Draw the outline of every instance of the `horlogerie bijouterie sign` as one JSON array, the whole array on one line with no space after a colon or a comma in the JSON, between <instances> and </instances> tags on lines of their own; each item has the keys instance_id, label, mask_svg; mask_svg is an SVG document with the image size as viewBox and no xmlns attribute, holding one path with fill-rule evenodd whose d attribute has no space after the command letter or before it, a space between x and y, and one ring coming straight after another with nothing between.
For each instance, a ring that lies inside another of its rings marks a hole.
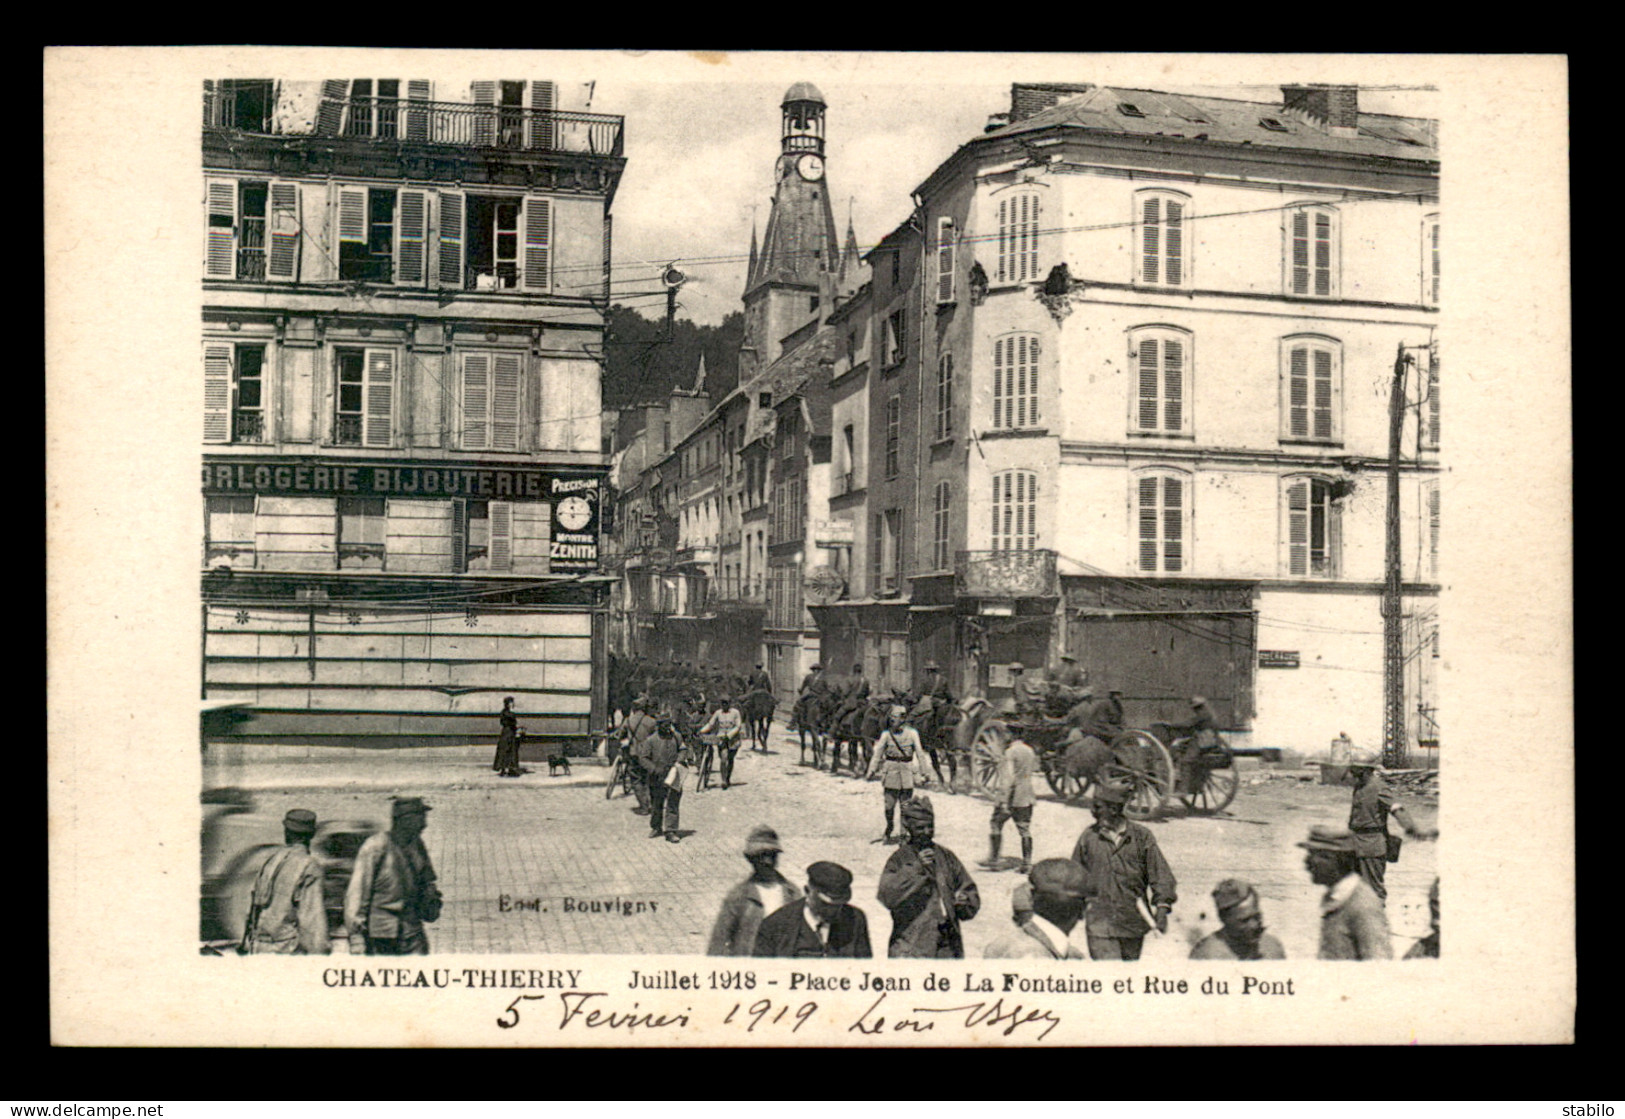
<instances>
[{"instance_id":1,"label":"horlogerie bijouterie sign","mask_svg":"<svg viewBox=\"0 0 1625 1119\"><path fill-rule=\"evenodd\" d=\"M356 496L442 498L448 497L553 501L567 494L596 491L600 478L595 474L472 463L452 463L431 465L319 460L274 463L256 462L208 462L201 468L204 494L250 494L280 496Z\"/></svg>"}]
</instances>

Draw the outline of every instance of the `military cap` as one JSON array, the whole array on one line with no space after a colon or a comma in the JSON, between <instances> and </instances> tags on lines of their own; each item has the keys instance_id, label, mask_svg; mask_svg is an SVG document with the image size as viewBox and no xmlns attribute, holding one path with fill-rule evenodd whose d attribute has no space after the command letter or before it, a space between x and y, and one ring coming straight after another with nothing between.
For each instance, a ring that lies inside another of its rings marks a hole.
<instances>
[{"instance_id":1,"label":"military cap","mask_svg":"<svg viewBox=\"0 0 1625 1119\"><path fill-rule=\"evenodd\" d=\"M842 902L849 900L851 896L852 873L846 868L833 862L819 861L808 867L808 880L811 887L832 900Z\"/></svg>"},{"instance_id":2,"label":"military cap","mask_svg":"<svg viewBox=\"0 0 1625 1119\"><path fill-rule=\"evenodd\" d=\"M285 814L283 823L285 830L303 834L313 834L317 826L317 818L314 812L307 809L292 809Z\"/></svg>"},{"instance_id":3,"label":"military cap","mask_svg":"<svg viewBox=\"0 0 1625 1119\"><path fill-rule=\"evenodd\" d=\"M782 852L783 849L776 831L772 828L765 825L761 825L752 829L747 838L744 853L745 857L768 852Z\"/></svg>"},{"instance_id":4,"label":"military cap","mask_svg":"<svg viewBox=\"0 0 1625 1119\"><path fill-rule=\"evenodd\" d=\"M901 814L905 824L911 821L924 822L934 822L934 808L928 796L916 795L902 802Z\"/></svg>"},{"instance_id":5,"label":"military cap","mask_svg":"<svg viewBox=\"0 0 1625 1119\"><path fill-rule=\"evenodd\" d=\"M1256 890L1246 881L1232 878L1221 881L1211 893L1217 909L1221 913L1231 910L1251 899L1256 900Z\"/></svg>"},{"instance_id":6,"label":"military cap","mask_svg":"<svg viewBox=\"0 0 1625 1119\"><path fill-rule=\"evenodd\" d=\"M392 816L396 818L414 814L424 814L431 810L431 806L426 804L421 797L395 797L392 806Z\"/></svg>"},{"instance_id":7,"label":"military cap","mask_svg":"<svg viewBox=\"0 0 1625 1119\"><path fill-rule=\"evenodd\" d=\"M928 672L932 672L940 670L936 661L927 661L923 669Z\"/></svg>"},{"instance_id":8,"label":"military cap","mask_svg":"<svg viewBox=\"0 0 1625 1119\"><path fill-rule=\"evenodd\" d=\"M1311 827L1308 840L1299 842L1297 846L1310 850L1351 853L1356 852L1356 840L1354 834L1346 828L1318 824Z\"/></svg>"},{"instance_id":9,"label":"military cap","mask_svg":"<svg viewBox=\"0 0 1625 1119\"><path fill-rule=\"evenodd\" d=\"M1132 799L1133 791L1128 785L1120 783L1105 783L1098 787L1093 798L1096 803L1126 804Z\"/></svg>"},{"instance_id":10,"label":"military cap","mask_svg":"<svg viewBox=\"0 0 1625 1119\"><path fill-rule=\"evenodd\" d=\"M902 719L907 717L907 710L902 704L897 704L891 706L888 710L888 716L892 718Z\"/></svg>"},{"instance_id":11,"label":"military cap","mask_svg":"<svg viewBox=\"0 0 1625 1119\"><path fill-rule=\"evenodd\" d=\"M1021 662L1012 662L1009 667L1009 671L1016 673L1023 673L1025 670L1025 665Z\"/></svg>"},{"instance_id":12,"label":"military cap","mask_svg":"<svg viewBox=\"0 0 1625 1119\"><path fill-rule=\"evenodd\" d=\"M1068 653L1062 653L1059 659L1064 662L1072 663L1076 663L1076 658L1072 655Z\"/></svg>"},{"instance_id":13,"label":"military cap","mask_svg":"<svg viewBox=\"0 0 1625 1119\"><path fill-rule=\"evenodd\" d=\"M1086 896L1087 878L1080 864L1069 858L1048 858L1040 861L1033 866L1028 878L1034 892L1058 897L1081 898Z\"/></svg>"},{"instance_id":14,"label":"military cap","mask_svg":"<svg viewBox=\"0 0 1625 1119\"><path fill-rule=\"evenodd\" d=\"M821 663L814 662L809 669L815 671L823 669Z\"/></svg>"},{"instance_id":15,"label":"military cap","mask_svg":"<svg viewBox=\"0 0 1625 1119\"><path fill-rule=\"evenodd\" d=\"M1204 696L1196 695L1191 697L1190 703L1193 708L1198 707L1205 706L1207 701Z\"/></svg>"}]
</instances>

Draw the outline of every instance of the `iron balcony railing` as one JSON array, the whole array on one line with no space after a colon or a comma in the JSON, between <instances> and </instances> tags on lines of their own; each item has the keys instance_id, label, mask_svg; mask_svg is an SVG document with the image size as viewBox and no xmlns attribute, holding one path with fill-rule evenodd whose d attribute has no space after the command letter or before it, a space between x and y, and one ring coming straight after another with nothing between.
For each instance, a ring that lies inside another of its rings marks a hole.
<instances>
[{"instance_id":1,"label":"iron balcony railing","mask_svg":"<svg viewBox=\"0 0 1625 1119\"><path fill-rule=\"evenodd\" d=\"M764 604L767 598L766 580L762 578L722 577L711 581L711 597L714 602L724 603Z\"/></svg>"},{"instance_id":2,"label":"iron balcony railing","mask_svg":"<svg viewBox=\"0 0 1625 1119\"><path fill-rule=\"evenodd\" d=\"M341 414L336 417L334 436L335 445L360 446L362 442L362 416L358 414Z\"/></svg>"},{"instance_id":3,"label":"iron balcony railing","mask_svg":"<svg viewBox=\"0 0 1625 1119\"><path fill-rule=\"evenodd\" d=\"M1029 597L1055 597L1059 592L1056 552L1045 549L990 551L962 551L957 553L955 567L955 593L962 596L1004 598Z\"/></svg>"},{"instance_id":4,"label":"iron balcony railing","mask_svg":"<svg viewBox=\"0 0 1625 1119\"><path fill-rule=\"evenodd\" d=\"M282 129L281 134L329 135L391 143L414 143L524 151L556 151L615 157L623 155L624 116L510 106L367 97L343 101L335 112L325 108L314 115L316 119L294 133ZM220 91L204 104L206 129L268 134L278 133L278 122L271 114L250 118L239 114L232 91Z\"/></svg>"},{"instance_id":5,"label":"iron balcony railing","mask_svg":"<svg viewBox=\"0 0 1625 1119\"><path fill-rule=\"evenodd\" d=\"M232 415L232 442L237 443L264 443L264 417L262 412L237 410Z\"/></svg>"}]
</instances>

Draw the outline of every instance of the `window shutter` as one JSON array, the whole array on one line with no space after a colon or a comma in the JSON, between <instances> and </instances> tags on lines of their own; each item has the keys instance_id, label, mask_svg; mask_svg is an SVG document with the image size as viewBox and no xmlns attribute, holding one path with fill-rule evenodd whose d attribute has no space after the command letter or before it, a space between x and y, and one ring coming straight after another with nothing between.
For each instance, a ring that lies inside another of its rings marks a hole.
<instances>
[{"instance_id":1,"label":"window shutter","mask_svg":"<svg viewBox=\"0 0 1625 1119\"><path fill-rule=\"evenodd\" d=\"M397 245L396 250L397 265L395 279L399 285L422 285L425 280L425 241L427 222L427 195L425 191L404 189L399 192L399 207L396 224Z\"/></svg>"},{"instance_id":2,"label":"window shutter","mask_svg":"<svg viewBox=\"0 0 1625 1119\"><path fill-rule=\"evenodd\" d=\"M1165 236L1165 263L1164 274L1165 282L1170 285L1183 284L1184 272L1183 249L1183 230L1182 226L1183 204L1169 199L1166 203L1165 212L1166 227Z\"/></svg>"},{"instance_id":3,"label":"window shutter","mask_svg":"<svg viewBox=\"0 0 1625 1119\"><path fill-rule=\"evenodd\" d=\"M504 501L491 501L488 506L489 520L489 540L488 545L489 567L492 572L512 570L512 503Z\"/></svg>"},{"instance_id":4,"label":"window shutter","mask_svg":"<svg viewBox=\"0 0 1625 1119\"><path fill-rule=\"evenodd\" d=\"M235 275L235 252L238 188L237 181L230 179L207 179L206 184L206 206L207 212L205 276L232 279Z\"/></svg>"},{"instance_id":5,"label":"window shutter","mask_svg":"<svg viewBox=\"0 0 1625 1119\"><path fill-rule=\"evenodd\" d=\"M316 120L316 134L326 136L338 135L346 106L349 86L349 79L323 80L320 99Z\"/></svg>"},{"instance_id":6,"label":"window shutter","mask_svg":"<svg viewBox=\"0 0 1625 1119\"><path fill-rule=\"evenodd\" d=\"M467 570L467 503L465 499L458 498L451 501L452 523L451 528L451 559L450 570L458 574Z\"/></svg>"},{"instance_id":7,"label":"window shutter","mask_svg":"<svg viewBox=\"0 0 1625 1119\"><path fill-rule=\"evenodd\" d=\"M612 215L606 213L603 220L602 231L602 297L607 306L611 298L611 271L613 235L613 222Z\"/></svg>"},{"instance_id":8,"label":"window shutter","mask_svg":"<svg viewBox=\"0 0 1625 1119\"><path fill-rule=\"evenodd\" d=\"M301 242L300 188L298 184L289 182L273 182L269 188L270 229L267 273L272 279L297 280Z\"/></svg>"},{"instance_id":9,"label":"window shutter","mask_svg":"<svg viewBox=\"0 0 1625 1119\"><path fill-rule=\"evenodd\" d=\"M1322 484L1325 495L1325 518L1326 530L1324 575L1329 578L1337 578L1339 574L1341 549L1341 523L1342 503L1331 496L1330 487Z\"/></svg>"},{"instance_id":10,"label":"window shutter","mask_svg":"<svg viewBox=\"0 0 1625 1119\"><path fill-rule=\"evenodd\" d=\"M1139 430L1152 431L1157 429L1159 408L1159 398L1158 383L1159 379L1158 358L1159 345L1157 339L1141 338L1138 347L1139 362L1138 415Z\"/></svg>"},{"instance_id":11,"label":"window shutter","mask_svg":"<svg viewBox=\"0 0 1625 1119\"><path fill-rule=\"evenodd\" d=\"M1316 348L1314 352L1314 437L1329 439L1333 436L1334 401L1333 396L1333 356L1330 351Z\"/></svg>"},{"instance_id":12,"label":"window shutter","mask_svg":"<svg viewBox=\"0 0 1625 1119\"><path fill-rule=\"evenodd\" d=\"M994 340L994 366L993 381L994 395L993 428L999 429L1005 426L1004 413L1006 398L1008 394L1005 384L1006 368L1005 354L1008 340Z\"/></svg>"},{"instance_id":13,"label":"window shutter","mask_svg":"<svg viewBox=\"0 0 1625 1119\"><path fill-rule=\"evenodd\" d=\"M998 226L999 232L996 280L1001 283L1006 281L1009 271L1011 227L1009 210L1011 202L1007 199L999 202L998 215Z\"/></svg>"},{"instance_id":14,"label":"window shutter","mask_svg":"<svg viewBox=\"0 0 1625 1119\"><path fill-rule=\"evenodd\" d=\"M497 121L495 107L497 99L497 83L493 81L473 81L471 85L472 102L480 108L476 110L474 117L473 143L477 146L489 147L495 144Z\"/></svg>"},{"instance_id":15,"label":"window shutter","mask_svg":"<svg viewBox=\"0 0 1625 1119\"><path fill-rule=\"evenodd\" d=\"M1315 294L1325 296L1330 294L1331 263L1331 216L1324 213L1315 213Z\"/></svg>"},{"instance_id":16,"label":"window shutter","mask_svg":"<svg viewBox=\"0 0 1625 1119\"><path fill-rule=\"evenodd\" d=\"M1160 199L1152 197L1143 199L1142 243L1142 280L1147 283L1158 283L1160 272Z\"/></svg>"},{"instance_id":17,"label":"window shutter","mask_svg":"<svg viewBox=\"0 0 1625 1119\"><path fill-rule=\"evenodd\" d=\"M464 196L457 192L439 192L438 267L438 279L441 287L460 290L464 287L463 264L463 246Z\"/></svg>"},{"instance_id":18,"label":"window shutter","mask_svg":"<svg viewBox=\"0 0 1625 1119\"><path fill-rule=\"evenodd\" d=\"M491 433L490 446L494 449L511 450L518 449L520 378L520 356L512 353L499 353L492 356L491 392Z\"/></svg>"},{"instance_id":19,"label":"window shutter","mask_svg":"<svg viewBox=\"0 0 1625 1119\"><path fill-rule=\"evenodd\" d=\"M1175 338L1164 341L1163 397L1164 403L1164 431L1179 432L1183 430L1183 400L1184 378L1183 343Z\"/></svg>"},{"instance_id":20,"label":"window shutter","mask_svg":"<svg viewBox=\"0 0 1625 1119\"><path fill-rule=\"evenodd\" d=\"M939 304L952 302L954 298L954 271L955 265L954 224L951 218L939 219L938 262L938 279L937 300Z\"/></svg>"},{"instance_id":21,"label":"window shutter","mask_svg":"<svg viewBox=\"0 0 1625 1119\"><path fill-rule=\"evenodd\" d=\"M386 447L392 444L392 421L395 354L392 350L373 349L366 352L366 397L364 413L364 446Z\"/></svg>"},{"instance_id":22,"label":"window shutter","mask_svg":"<svg viewBox=\"0 0 1625 1119\"><path fill-rule=\"evenodd\" d=\"M407 107L405 113L404 137L408 140L424 141L429 139L429 110L426 103L431 100L431 86L429 80L411 79L406 82ZM417 106L413 103L424 103Z\"/></svg>"},{"instance_id":23,"label":"window shutter","mask_svg":"<svg viewBox=\"0 0 1625 1119\"><path fill-rule=\"evenodd\" d=\"M1288 432L1292 438L1307 438L1309 433L1308 399L1309 395L1308 378L1308 347L1294 347L1290 350L1288 380Z\"/></svg>"},{"instance_id":24,"label":"window shutter","mask_svg":"<svg viewBox=\"0 0 1625 1119\"><path fill-rule=\"evenodd\" d=\"M1154 572L1158 570L1158 478L1153 475L1139 478L1138 485L1139 564L1141 571Z\"/></svg>"},{"instance_id":25,"label":"window shutter","mask_svg":"<svg viewBox=\"0 0 1625 1119\"><path fill-rule=\"evenodd\" d=\"M490 395L490 355L470 353L463 356L462 401L463 433L462 446L468 449L483 449L488 447L488 414Z\"/></svg>"},{"instance_id":26,"label":"window shutter","mask_svg":"<svg viewBox=\"0 0 1625 1119\"><path fill-rule=\"evenodd\" d=\"M210 443L226 443L230 441L231 384L232 348L229 344L207 344L204 350L204 405L204 441Z\"/></svg>"},{"instance_id":27,"label":"window shutter","mask_svg":"<svg viewBox=\"0 0 1625 1119\"><path fill-rule=\"evenodd\" d=\"M556 85L551 81L539 80L530 82L532 116L530 122L530 133L527 139L527 146L537 149L550 150L556 147L555 129Z\"/></svg>"},{"instance_id":28,"label":"window shutter","mask_svg":"<svg viewBox=\"0 0 1625 1119\"><path fill-rule=\"evenodd\" d=\"M1440 443L1440 402L1439 398L1440 384L1437 360L1430 360L1428 379L1428 441L1435 449Z\"/></svg>"},{"instance_id":29,"label":"window shutter","mask_svg":"<svg viewBox=\"0 0 1625 1119\"><path fill-rule=\"evenodd\" d=\"M1163 570L1167 572L1183 571L1183 480L1175 477L1163 477Z\"/></svg>"},{"instance_id":30,"label":"window shutter","mask_svg":"<svg viewBox=\"0 0 1625 1119\"><path fill-rule=\"evenodd\" d=\"M368 243L368 197L366 189L354 187L341 187L339 191L339 204L338 225L340 242L351 242Z\"/></svg>"},{"instance_id":31,"label":"window shutter","mask_svg":"<svg viewBox=\"0 0 1625 1119\"><path fill-rule=\"evenodd\" d=\"M1309 481L1302 480L1289 484L1287 492L1287 530L1288 574L1295 576L1308 575L1309 517Z\"/></svg>"},{"instance_id":32,"label":"window shutter","mask_svg":"<svg viewBox=\"0 0 1625 1119\"><path fill-rule=\"evenodd\" d=\"M1436 577L1438 572L1438 562L1440 519L1440 489L1436 482L1429 487L1427 499L1429 526L1429 577Z\"/></svg>"},{"instance_id":33,"label":"window shutter","mask_svg":"<svg viewBox=\"0 0 1625 1119\"><path fill-rule=\"evenodd\" d=\"M1016 376L1014 399L1016 410L1014 426L1023 428L1028 422L1027 409L1029 390L1029 371L1028 338L1024 335L1014 340L1017 356L1015 377Z\"/></svg>"},{"instance_id":34,"label":"window shutter","mask_svg":"<svg viewBox=\"0 0 1625 1119\"><path fill-rule=\"evenodd\" d=\"M1436 220L1432 223L1430 232L1431 244L1431 263L1430 304L1437 305L1439 301L1440 265L1440 223Z\"/></svg>"},{"instance_id":35,"label":"window shutter","mask_svg":"<svg viewBox=\"0 0 1625 1119\"><path fill-rule=\"evenodd\" d=\"M1025 275L1028 279L1038 275L1038 230L1040 202L1038 195L1034 194L1026 196L1026 204L1028 212L1027 223L1027 265Z\"/></svg>"},{"instance_id":36,"label":"window shutter","mask_svg":"<svg viewBox=\"0 0 1625 1119\"><path fill-rule=\"evenodd\" d=\"M1290 254L1291 262L1291 292L1295 294L1308 294L1310 279L1310 255L1308 225L1310 216L1302 209L1291 212Z\"/></svg>"},{"instance_id":37,"label":"window shutter","mask_svg":"<svg viewBox=\"0 0 1625 1119\"><path fill-rule=\"evenodd\" d=\"M524 229L525 241L523 267L525 288L545 290L550 288L550 255L551 209L550 200L536 197L527 197L524 202Z\"/></svg>"}]
</instances>

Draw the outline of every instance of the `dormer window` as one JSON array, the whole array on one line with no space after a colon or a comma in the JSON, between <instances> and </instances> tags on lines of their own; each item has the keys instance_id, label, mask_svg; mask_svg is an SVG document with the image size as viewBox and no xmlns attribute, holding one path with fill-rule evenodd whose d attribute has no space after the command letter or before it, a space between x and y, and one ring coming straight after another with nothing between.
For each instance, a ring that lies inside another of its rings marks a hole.
<instances>
[{"instance_id":1,"label":"dormer window","mask_svg":"<svg viewBox=\"0 0 1625 1119\"><path fill-rule=\"evenodd\" d=\"M1120 102L1118 105L1118 111L1126 117L1141 118L1145 116L1144 112L1134 104L1126 102Z\"/></svg>"},{"instance_id":2,"label":"dormer window","mask_svg":"<svg viewBox=\"0 0 1625 1119\"><path fill-rule=\"evenodd\" d=\"M1267 130L1285 133L1289 131L1285 125L1280 120L1273 118L1260 118L1259 125Z\"/></svg>"}]
</instances>

